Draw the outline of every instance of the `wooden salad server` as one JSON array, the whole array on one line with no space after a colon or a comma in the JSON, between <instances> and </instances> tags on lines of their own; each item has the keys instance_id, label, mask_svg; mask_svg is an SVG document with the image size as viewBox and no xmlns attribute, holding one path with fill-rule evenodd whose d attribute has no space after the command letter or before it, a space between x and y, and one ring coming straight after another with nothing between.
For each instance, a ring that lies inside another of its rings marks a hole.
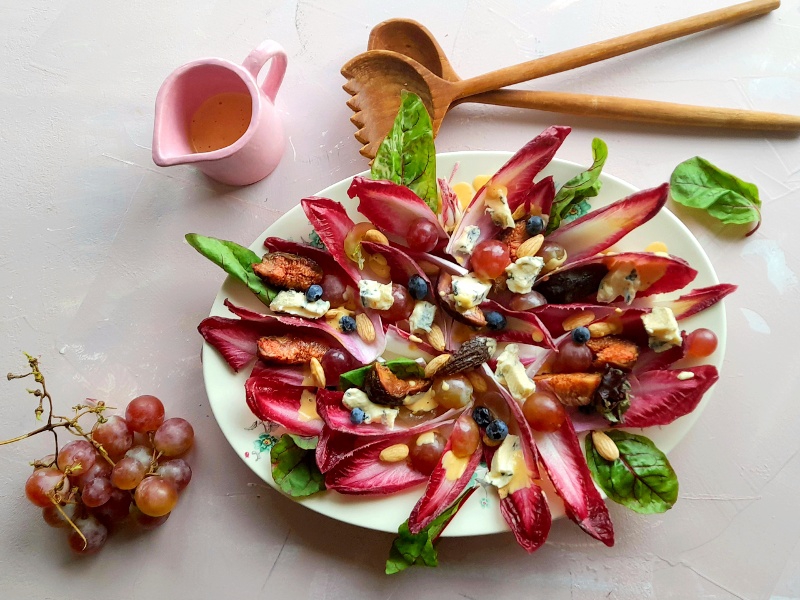
<instances>
[{"instance_id":1,"label":"wooden salad server","mask_svg":"<svg viewBox=\"0 0 800 600\"><path fill-rule=\"evenodd\" d=\"M407 21L404 30L381 24L370 37L370 46L375 48L353 58L341 69L348 82L342 87L353 96L347 103L355 113L350 119L359 129L355 136L363 145L361 154L372 159L393 122L400 102L400 91L405 89L420 96L431 114L435 134L450 106L468 100L497 104L587 116L671 125L685 125L745 129L800 130L800 117L745 110L694 106L654 101L558 92L503 90L499 88L594 63L639 49L722 25L736 23L771 11L780 6L780 0L753 0L744 3L555 54L465 80L458 77L441 49L427 30L410 31ZM412 57L379 47L408 51ZM480 93L482 98L469 98Z\"/></svg>"}]
</instances>

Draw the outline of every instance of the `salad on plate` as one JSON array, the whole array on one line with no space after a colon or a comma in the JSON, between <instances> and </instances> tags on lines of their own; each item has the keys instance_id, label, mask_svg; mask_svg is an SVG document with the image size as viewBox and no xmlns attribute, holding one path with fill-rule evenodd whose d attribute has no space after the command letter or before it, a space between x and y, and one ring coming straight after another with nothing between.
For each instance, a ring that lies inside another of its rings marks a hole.
<instances>
[{"instance_id":1,"label":"salad on plate","mask_svg":"<svg viewBox=\"0 0 800 600\"><path fill-rule=\"evenodd\" d=\"M199 331L235 372L252 369L245 383L246 403L257 419L278 425L283 437L271 448L272 476L279 489L297 498L313 494L386 495L417 487L421 496L395 538L386 569L390 574L415 564L436 565L435 541L477 487L493 489L503 517L521 547L532 553L547 540L554 494L563 502L565 514L589 535L611 547L615 534L602 494L640 513L668 511L677 499L677 478L665 455L639 429L669 424L694 410L718 377L716 366L695 364L716 349L717 335L706 329L684 332L680 322L717 303L736 288L725 283L686 291L698 272L659 241L640 251L614 251L614 244L661 211L670 193L668 184L638 192L594 211L587 200L598 194L607 148L599 138L593 144L594 164L559 187L552 177L537 178L571 130L551 126L519 150L499 171L470 183L438 178L430 119L419 97L404 93L397 119L373 162L370 177L354 177L348 191L364 221L354 222L340 203L321 197L305 197L300 204L314 232L305 243L268 236L263 257L233 242L188 234L190 244L250 289L264 305L257 312L225 300L231 316L212 316L200 322Z\"/></svg>"}]
</instances>

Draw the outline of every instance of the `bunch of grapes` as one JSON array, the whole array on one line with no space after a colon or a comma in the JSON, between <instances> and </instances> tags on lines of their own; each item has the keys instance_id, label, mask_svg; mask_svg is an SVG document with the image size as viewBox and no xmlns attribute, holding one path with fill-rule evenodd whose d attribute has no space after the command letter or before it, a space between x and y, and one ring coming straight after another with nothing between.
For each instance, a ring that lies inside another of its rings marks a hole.
<instances>
[{"instance_id":1,"label":"bunch of grapes","mask_svg":"<svg viewBox=\"0 0 800 600\"><path fill-rule=\"evenodd\" d=\"M78 554L92 554L98 552L106 542L109 530L129 519L144 529L156 528L166 521L192 476L191 468L183 457L193 445L194 433L192 426L182 418L165 418L164 406L156 396L144 395L134 399L127 406L124 416L104 416L104 405L76 408L76 417L53 424L49 418L50 431L59 425L82 437L67 443L53 455L34 464L35 470L25 484L26 495L33 504L42 508L43 518L50 526L69 529L68 544ZM87 413L97 414L97 421L90 432L84 432L77 420Z\"/></svg>"}]
</instances>

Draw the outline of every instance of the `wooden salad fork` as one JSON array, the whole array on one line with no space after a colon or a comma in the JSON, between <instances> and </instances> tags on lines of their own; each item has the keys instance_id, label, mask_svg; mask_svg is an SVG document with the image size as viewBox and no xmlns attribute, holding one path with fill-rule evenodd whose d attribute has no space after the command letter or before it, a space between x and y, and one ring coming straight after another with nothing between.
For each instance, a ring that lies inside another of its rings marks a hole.
<instances>
[{"instance_id":1,"label":"wooden salad fork","mask_svg":"<svg viewBox=\"0 0 800 600\"><path fill-rule=\"evenodd\" d=\"M424 27L411 34L407 20L400 34L385 22L377 26L370 38L370 49L347 62L341 70L347 81L343 87L352 96L347 104L355 113L350 120L359 128L355 136L364 145L359 152L366 157L373 158L381 142L391 127L399 107L401 90L406 90L419 95L431 115L435 134L450 107L462 101L474 101L578 115L678 126L696 126L789 131L800 130L800 116L736 109L694 106L664 102L582 94L542 91L499 90L510 85L583 66L722 25L737 23L769 12L780 6L780 0L751 0L751 1L555 54L465 80L458 77L440 47Z\"/></svg>"}]
</instances>

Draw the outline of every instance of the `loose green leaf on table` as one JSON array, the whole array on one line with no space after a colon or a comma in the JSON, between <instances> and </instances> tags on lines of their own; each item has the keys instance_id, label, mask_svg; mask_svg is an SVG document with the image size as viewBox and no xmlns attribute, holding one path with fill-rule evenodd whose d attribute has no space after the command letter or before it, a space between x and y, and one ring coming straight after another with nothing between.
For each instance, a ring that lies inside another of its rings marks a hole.
<instances>
[{"instance_id":1,"label":"loose green leaf on table","mask_svg":"<svg viewBox=\"0 0 800 600\"><path fill-rule=\"evenodd\" d=\"M604 432L615 442L621 456L615 461L609 461L600 456L595 447L590 434L585 437L585 451L588 465L594 480L612 500L642 514L662 513L672 508L677 499L679 487L677 477L666 456L646 437L617 430L612 430Z\"/></svg>"},{"instance_id":2,"label":"loose green leaf on table","mask_svg":"<svg viewBox=\"0 0 800 600\"><path fill-rule=\"evenodd\" d=\"M252 291L253 291L262 303L269 305L272 300L277 295L277 291L268 286L263 280L258 277L252 269L252 265L261 262L261 258L253 251L234 242L190 233L185 236L187 242L201 254L219 266L227 273L243 283Z\"/></svg>"},{"instance_id":3,"label":"loose green leaf on table","mask_svg":"<svg viewBox=\"0 0 800 600\"><path fill-rule=\"evenodd\" d=\"M547 234L558 228L573 206L579 204L583 199L596 196L599 192L602 183L598 180L608 156L608 148L605 142L599 138L594 138L592 142L593 163L587 170L580 173L565 183L558 191L553 202L547 228Z\"/></svg>"},{"instance_id":4,"label":"loose green leaf on table","mask_svg":"<svg viewBox=\"0 0 800 600\"><path fill-rule=\"evenodd\" d=\"M423 102L417 95L404 91L401 94L401 105L391 130L382 142L372 163L371 178L377 180L388 180L407 187L417 194L435 213L439 213L439 202L436 175L436 157L433 130L430 116Z\"/></svg>"},{"instance_id":5,"label":"loose green leaf on table","mask_svg":"<svg viewBox=\"0 0 800 600\"><path fill-rule=\"evenodd\" d=\"M396 376L402 379L419 378L424 376L424 369L417 361L407 358L398 358L384 363ZM340 388L344 390L354 387L363 387L365 379L369 371L374 367L370 364L340 375Z\"/></svg>"},{"instance_id":6,"label":"loose green leaf on table","mask_svg":"<svg viewBox=\"0 0 800 600\"><path fill-rule=\"evenodd\" d=\"M470 495L475 491L476 487L470 487L460 497L427 527L417 534L412 534L408 527L408 521L404 522L398 529L398 535L394 540L386 563L385 574L395 574L415 565L434 567L438 566L438 553L434 544L443 531Z\"/></svg>"},{"instance_id":7,"label":"loose green leaf on table","mask_svg":"<svg viewBox=\"0 0 800 600\"><path fill-rule=\"evenodd\" d=\"M305 449L297 445L291 435L285 433L281 438L271 449L272 477L284 493L294 497L302 497L311 495L325 489L324 478L318 468L316 463L314 450Z\"/></svg>"},{"instance_id":8,"label":"loose green leaf on table","mask_svg":"<svg viewBox=\"0 0 800 600\"><path fill-rule=\"evenodd\" d=\"M703 158L696 156L678 165L673 172L670 179L670 190L672 199L682 205L707 211L710 215L727 224L744 224L756 222L756 226L746 235L752 235L761 224L761 203L757 186L722 170Z\"/></svg>"}]
</instances>

